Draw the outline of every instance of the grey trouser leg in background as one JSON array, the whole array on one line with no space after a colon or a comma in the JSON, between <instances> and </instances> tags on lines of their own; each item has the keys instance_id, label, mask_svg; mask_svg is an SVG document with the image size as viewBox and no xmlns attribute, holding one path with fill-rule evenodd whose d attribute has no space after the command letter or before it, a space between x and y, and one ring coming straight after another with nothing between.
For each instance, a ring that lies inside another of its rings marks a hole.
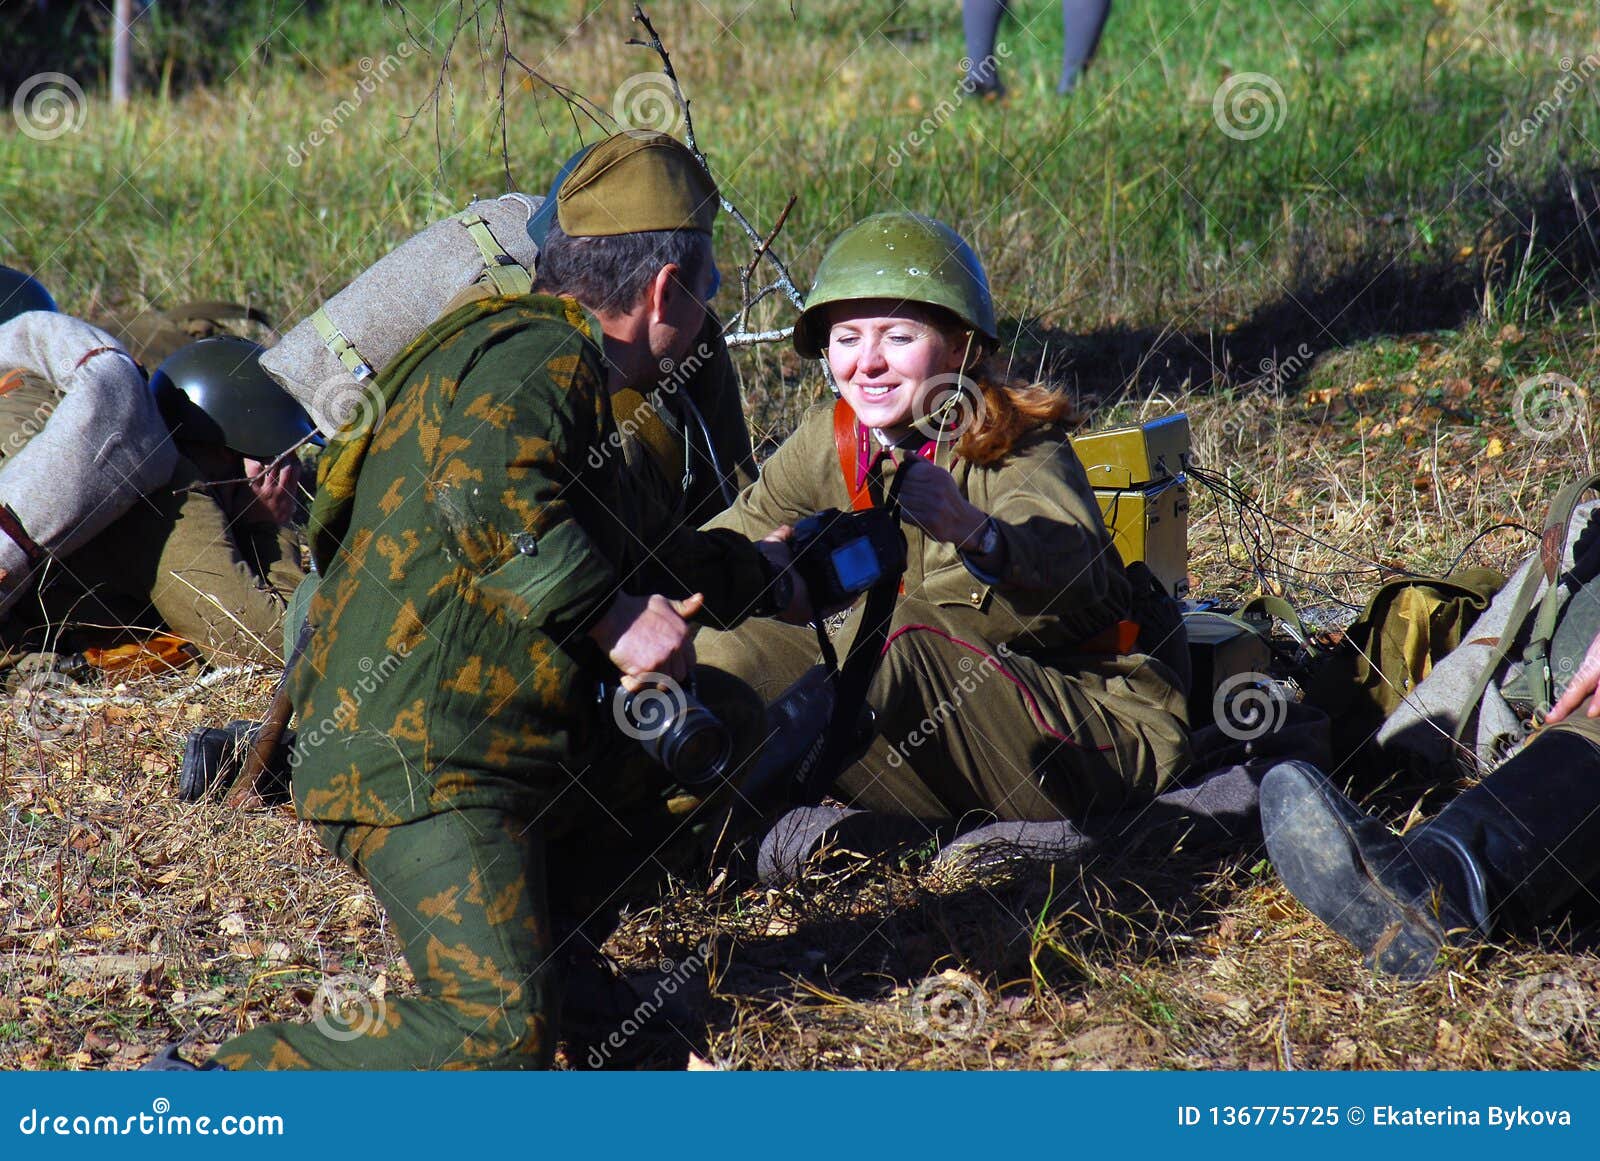
<instances>
[{"instance_id":1,"label":"grey trouser leg in background","mask_svg":"<svg viewBox=\"0 0 1600 1161\"><path fill-rule=\"evenodd\" d=\"M1061 75L1057 92L1064 94L1072 92L1082 71L1094 55L1109 14L1110 0L1061 0L1064 38ZM968 88L976 92L992 91L998 84L997 63L994 56L999 23L1007 8L1006 0L963 0L963 28L970 65L966 81Z\"/></svg>"}]
</instances>

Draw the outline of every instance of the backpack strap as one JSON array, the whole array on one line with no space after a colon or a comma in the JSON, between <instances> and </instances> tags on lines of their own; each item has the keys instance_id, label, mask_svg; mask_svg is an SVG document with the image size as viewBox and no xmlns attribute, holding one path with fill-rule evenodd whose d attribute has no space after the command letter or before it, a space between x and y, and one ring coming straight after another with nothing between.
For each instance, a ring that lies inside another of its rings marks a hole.
<instances>
[{"instance_id":1,"label":"backpack strap","mask_svg":"<svg viewBox=\"0 0 1600 1161\"><path fill-rule=\"evenodd\" d=\"M23 553L30 568L35 567L48 556L47 551L32 538L11 506L6 504L0 504L0 532L10 539Z\"/></svg>"},{"instance_id":2,"label":"backpack strap","mask_svg":"<svg viewBox=\"0 0 1600 1161\"><path fill-rule=\"evenodd\" d=\"M1549 650L1561 609L1557 582L1572 517L1583 492L1600 487L1600 474L1595 474L1565 486L1550 507L1540 540L1539 567L1529 569L1513 603L1504 633L1495 645L1490 661L1475 682L1471 695L1462 704L1476 708L1488 687L1514 650L1521 631L1532 610L1541 579L1547 581L1547 588L1524 651L1527 671L1531 670L1540 709L1547 709L1552 703L1552 683L1549 660ZM1457 725L1454 740L1460 743L1476 714L1468 712Z\"/></svg>"},{"instance_id":3,"label":"backpack strap","mask_svg":"<svg viewBox=\"0 0 1600 1161\"><path fill-rule=\"evenodd\" d=\"M311 322L324 344L357 381L364 381L374 375L374 370L348 337L341 331L328 314L325 306L319 306L311 316Z\"/></svg>"},{"instance_id":4,"label":"backpack strap","mask_svg":"<svg viewBox=\"0 0 1600 1161\"><path fill-rule=\"evenodd\" d=\"M869 480L863 479L860 469L864 438L868 438L858 422L854 412L842 397L835 401L833 416L833 434L846 493L850 498L852 509L859 511L872 508L874 504Z\"/></svg>"},{"instance_id":5,"label":"backpack strap","mask_svg":"<svg viewBox=\"0 0 1600 1161\"><path fill-rule=\"evenodd\" d=\"M1600 488L1600 474L1595 474L1565 486L1551 506L1541 537L1539 556L1547 588L1538 613L1534 621L1524 655L1537 683L1534 688L1538 698L1537 704L1542 712L1552 704L1553 687L1549 653L1562 607L1558 587L1562 561L1573 515L1582 495L1589 490Z\"/></svg>"},{"instance_id":6,"label":"backpack strap","mask_svg":"<svg viewBox=\"0 0 1600 1161\"><path fill-rule=\"evenodd\" d=\"M485 275L493 284L497 293L505 297L520 297L530 293L532 286L532 277L529 271L505 250L494 236L487 221L481 215L469 210L456 215L456 220L462 224L483 258L485 265Z\"/></svg>"}]
</instances>

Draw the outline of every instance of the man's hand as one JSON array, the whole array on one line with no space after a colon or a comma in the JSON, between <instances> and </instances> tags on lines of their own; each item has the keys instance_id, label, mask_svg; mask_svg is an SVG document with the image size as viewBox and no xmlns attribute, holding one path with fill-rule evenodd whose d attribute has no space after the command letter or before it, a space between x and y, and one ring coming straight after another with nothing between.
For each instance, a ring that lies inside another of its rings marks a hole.
<instances>
[{"instance_id":1,"label":"man's hand","mask_svg":"<svg viewBox=\"0 0 1600 1161\"><path fill-rule=\"evenodd\" d=\"M782 525L757 542L756 546L775 573L787 572L793 583L791 598L787 606L776 615L776 619L790 624L801 625L809 624L816 615L811 603L809 592L802 576L791 568L793 557L790 542L794 528L789 525Z\"/></svg>"},{"instance_id":2,"label":"man's hand","mask_svg":"<svg viewBox=\"0 0 1600 1161\"><path fill-rule=\"evenodd\" d=\"M289 456L276 466L246 457L244 461L244 471L253 500L246 518L249 523L271 524L280 527L293 523L298 513L298 498L300 463L297 457Z\"/></svg>"},{"instance_id":3,"label":"man's hand","mask_svg":"<svg viewBox=\"0 0 1600 1161\"><path fill-rule=\"evenodd\" d=\"M960 550L969 550L981 538L988 515L966 500L950 472L919 457L911 456L897 469L906 476L899 489L899 502L905 519L921 529L934 540L955 545Z\"/></svg>"},{"instance_id":4,"label":"man's hand","mask_svg":"<svg viewBox=\"0 0 1600 1161\"><path fill-rule=\"evenodd\" d=\"M637 679L643 674L661 674L680 682L688 680L693 670L695 659L692 641L697 627L686 620L699 612L704 602L703 594L697 593L684 600L671 600L658 594L643 598L620 593L588 634L603 649L622 675L622 686L631 693L647 684Z\"/></svg>"},{"instance_id":5,"label":"man's hand","mask_svg":"<svg viewBox=\"0 0 1600 1161\"><path fill-rule=\"evenodd\" d=\"M1591 643L1577 672L1546 718L1547 723L1554 724L1566 718L1588 698L1592 697L1585 716L1592 717L1600 716L1600 666L1600 634Z\"/></svg>"}]
</instances>

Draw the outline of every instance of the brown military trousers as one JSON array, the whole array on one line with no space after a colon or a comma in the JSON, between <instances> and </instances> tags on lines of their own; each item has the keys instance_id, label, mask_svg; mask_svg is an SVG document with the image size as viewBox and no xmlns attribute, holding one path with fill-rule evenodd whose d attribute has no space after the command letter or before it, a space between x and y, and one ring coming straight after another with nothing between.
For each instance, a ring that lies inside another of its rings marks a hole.
<instances>
[{"instance_id":1,"label":"brown military trousers","mask_svg":"<svg viewBox=\"0 0 1600 1161\"><path fill-rule=\"evenodd\" d=\"M868 753L842 775L835 792L868 809L932 820L984 815L1010 821L1041 821L1074 817L1153 795L1185 768L1189 760L1183 705L1172 675L1158 662L1141 655L1058 657L1052 666L974 634L930 602L903 597L896 608L885 653L867 697L877 716L877 737ZM731 632L702 631L695 640L703 697L712 702L721 687L744 687L769 704L820 658L814 629L753 618ZM851 641L862 616L859 609L847 620L835 643L842 649ZM761 740L740 729L741 763ZM749 716L730 711L726 718L734 726Z\"/></svg>"}]
</instances>

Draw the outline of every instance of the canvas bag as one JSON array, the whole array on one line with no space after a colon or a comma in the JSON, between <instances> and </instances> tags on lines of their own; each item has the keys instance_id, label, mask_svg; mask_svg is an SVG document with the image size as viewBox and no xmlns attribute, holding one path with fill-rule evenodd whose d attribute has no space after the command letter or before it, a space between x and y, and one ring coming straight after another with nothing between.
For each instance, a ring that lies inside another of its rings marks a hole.
<instances>
[{"instance_id":1,"label":"canvas bag","mask_svg":"<svg viewBox=\"0 0 1600 1161\"><path fill-rule=\"evenodd\" d=\"M1568 484L1553 503L1537 551L1525 560L1464 641L1391 714L1378 735L1384 750L1431 768L1461 758L1488 769L1507 758L1528 735L1527 717L1546 710L1573 676L1600 626L1600 587L1592 583L1600 571L1600 502L1578 503L1583 492L1600 486L1600 475Z\"/></svg>"}]
</instances>

